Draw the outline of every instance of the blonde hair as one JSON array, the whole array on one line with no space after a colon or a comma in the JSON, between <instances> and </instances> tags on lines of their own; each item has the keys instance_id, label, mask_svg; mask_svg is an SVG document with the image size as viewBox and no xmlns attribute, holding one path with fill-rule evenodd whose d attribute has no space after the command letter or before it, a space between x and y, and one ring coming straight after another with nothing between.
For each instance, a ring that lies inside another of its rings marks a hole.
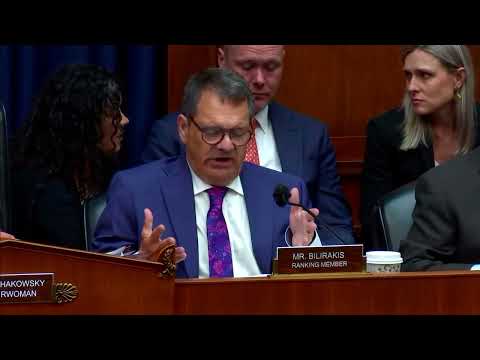
<instances>
[{"instance_id":1,"label":"blonde hair","mask_svg":"<svg viewBox=\"0 0 480 360\"><path fill-rule=\"evenodd\" d=\"M475 142L476 126L476 111L474 93L474 75L472 62L469 50L465 45L411 45L402 47L402 61L413 51L419 49L432 55L450 72L462 67L465 69L465 80L464 84L458 92L460 98L455 100L455 113L454 126L458 134L460 147L459 153L464 154L470 151L473 147ZM414 112L410 96L406 90L403 101L403 106L405 114L403 130L403 139L400 149L405 151L416 148L421 143L428 147L428 140L431 139L431 125Z\"/></svg>"}]
</instances>

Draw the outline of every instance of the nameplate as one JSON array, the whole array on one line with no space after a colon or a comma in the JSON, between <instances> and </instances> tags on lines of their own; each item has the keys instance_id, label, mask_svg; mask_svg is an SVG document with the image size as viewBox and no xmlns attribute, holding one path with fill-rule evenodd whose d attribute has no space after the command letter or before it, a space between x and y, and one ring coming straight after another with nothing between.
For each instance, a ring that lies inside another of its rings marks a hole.
<instances>
[{"instance_id":1,"label":"nameplate","mask_svg":"<svg viewBox=\"0 0 480 360\"><path fill-rule=\"evenodd\" d=\"M24 273L22 274L0 274L0 304L5 303L48 303L55 302L54 285L54 273Z\"/></svg>"},{"instance_id":2,"label":"nameplate","mask_svg":"<svg viewBox=\"0 0 480 360\"><path fill-rule=\"evenodd\" d=\"M281 247L277 249L277 253L276 273L281 274L325 273L340 272L360 272L364 271L363 245L345 245L341 246L305 247Z\"/></svg>"}]
</instances>

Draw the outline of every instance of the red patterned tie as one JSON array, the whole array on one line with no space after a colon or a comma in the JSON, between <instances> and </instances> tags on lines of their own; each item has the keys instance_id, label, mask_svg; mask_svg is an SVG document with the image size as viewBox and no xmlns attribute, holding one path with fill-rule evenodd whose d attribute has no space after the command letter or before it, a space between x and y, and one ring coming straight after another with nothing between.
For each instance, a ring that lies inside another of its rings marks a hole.
<instances>
[{"instance_id":1,"label":"red patterned tie","mask_svg":"<svg viewBox=\"0 0 480 360\"><path fill-rule=\"evenodd\" d=\"M257 128L258 124L257 120L255 118L253 121L253 134L246 146L246 154L244 162L245 161L250 162L254 164L259 165L259 158L257 145L256 141L255 130Z\"/></svg>"}]
</instances>

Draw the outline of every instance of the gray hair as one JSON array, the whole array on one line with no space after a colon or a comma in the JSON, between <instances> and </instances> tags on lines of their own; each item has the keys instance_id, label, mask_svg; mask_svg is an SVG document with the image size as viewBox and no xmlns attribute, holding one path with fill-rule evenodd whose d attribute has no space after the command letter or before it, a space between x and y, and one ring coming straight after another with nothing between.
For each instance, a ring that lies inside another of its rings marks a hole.
<instances>
[{"instance_id":1,"label":"gray hair","mask_svg":"<svg viewBox=\"0 0 480 360\"><path fill-rule=\"evenodd\" d=\"M476 110L474 94L474 85L475 81L473 67L470 53L468 49L465 45L413 45L402 48L402 60L404 61L407 55L417 49L424 51L435 57L445 67L447 71L452 72L461 67L465 68L465 82L459 92L461 99L456 99L455 103L456 109L456 117L454 120L454 125L459 136L460 153L464 154L470 151L474 145L476 130L475 132L476 125L475 121L476 115ZM414 112L410 96L406 90L403 102L403 106L405 113L405 118L403 130L404 137L400 149L405 150L415 149L421 142L427 146L427 140L431 138L431 128L429 123L425 121Z\"/></svg>"},{"instance_id":2,"label":"gray hair","mask_svg":"<svg viewBox=\"0 0 480 360\"><path fill-rule=\"evenodd\" d=\"M255 109L253 96L251 93L247 84L243 78L232 71L224 68L209 68L199 72L190 77L184 88L184 93L181 108L181 113L188 118L196 114L198 104L201 94L205 91L212 91L219 96L221 100L230 102L234 104L239 104L245 101L247 102L249 113L249 118L253 118Z\"/></svg>"}]
</instances>

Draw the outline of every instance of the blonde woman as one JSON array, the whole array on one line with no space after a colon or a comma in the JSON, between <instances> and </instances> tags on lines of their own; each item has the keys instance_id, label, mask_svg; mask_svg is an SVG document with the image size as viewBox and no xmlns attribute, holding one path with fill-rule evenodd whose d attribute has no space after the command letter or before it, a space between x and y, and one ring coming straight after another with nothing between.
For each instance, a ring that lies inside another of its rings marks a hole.
<instances>
[{"instance_id":1,"label":"blonde woman","mask_svg":"<svg viewBox=\"0 0 480 360\"><path fill-rule=\"evenodd\" d=\"M373 216L376 202L384 195L407 183L414 181L426 171L455 157L469 152L477 146L480 138L477 123L477 108L474 98L474 73L470 53L466 45L412 45L401 48L406 89L402 107L385 113L369 122L367 128L367 137L364 167L361 186L361 215L363 241L367 250L380 247L378 228Z\"/></svg>"}]
</instances>

